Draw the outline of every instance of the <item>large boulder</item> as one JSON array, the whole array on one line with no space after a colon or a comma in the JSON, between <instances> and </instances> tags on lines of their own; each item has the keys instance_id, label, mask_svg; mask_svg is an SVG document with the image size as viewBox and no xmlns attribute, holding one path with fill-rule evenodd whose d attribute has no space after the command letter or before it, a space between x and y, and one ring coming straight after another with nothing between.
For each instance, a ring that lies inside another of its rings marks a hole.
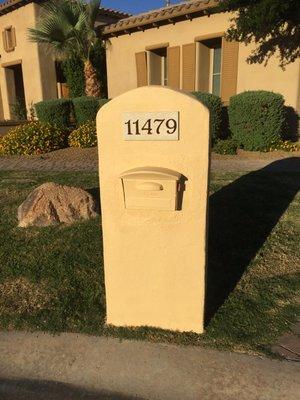
<instances>
[{"instance_id":1,"label":"large boulder","mask_svg":"<svg viewBox=\"0 0 300 400\"><path fill-rule=\"evenodd\" d=\"M97 216L97 204L93 198L92 195L82 189L74 187L64 186L50 182L51 183L45 183L33 190L23 203L18 207L18 215L19 227L36 226L46 226L61 223L65 223L69 224L78 220L85 220L93 218Z\"/></svg>"}]
</instances>

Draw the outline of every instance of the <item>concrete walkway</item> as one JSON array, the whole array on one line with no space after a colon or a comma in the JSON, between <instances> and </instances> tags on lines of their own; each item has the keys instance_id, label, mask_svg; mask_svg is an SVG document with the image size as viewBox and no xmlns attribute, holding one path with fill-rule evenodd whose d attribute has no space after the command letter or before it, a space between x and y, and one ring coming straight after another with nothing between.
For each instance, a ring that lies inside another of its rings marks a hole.
<instances>
[{"instance_id":1,"label":"concrete walkway","mask_svg":"<svg viewBox=\"0 0 300 400\"><path fill-rule=\"evenodd\" d=\"M0 156L0 170L13 170L18 171L22 170L39 171L98 171L98 157L97 148L80 149L72 148L68 148L41 155L31 156ZM228 172L233 171L252 171L267 167L273 171L300 171L300 152L292 152L290 153L279 151L270 153L246 152L241 152L236 156L212 154L212 170Z\"/></svg>"},{"instance_id":2,"label":"concrete walkway","mask_svg":"<svg viewBox=\"0 0 300 400\"><path fill-rule=\"evenodd\" d=\"M196 347L182 347L171 345L129 341L120 341L116 339L72 334L64 334L57 336L39 333L4 332L0 334L0 400L53 400L90 399L122 400L137 399L160 400L299 400L300 384L300 363L273 360L233 353L223 352Z\"/></svg>"}]
</instances>

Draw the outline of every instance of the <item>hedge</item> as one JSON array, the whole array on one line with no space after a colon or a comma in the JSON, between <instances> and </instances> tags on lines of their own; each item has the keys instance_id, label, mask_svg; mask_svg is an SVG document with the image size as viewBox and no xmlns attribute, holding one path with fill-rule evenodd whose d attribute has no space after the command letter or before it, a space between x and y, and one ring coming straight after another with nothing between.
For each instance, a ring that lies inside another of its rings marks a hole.
<instances>
[{"instance_id":1,"label":"hedge","mask_svg":"<svg viewBox=\"0 0 300 400\"><path fill-rule=\"evenodd\" d=\"M231 97L228 110L230 129L233 138L239 147L251 151L263 151L280 141L285 125L284 97L280 94L266 91L247 91Z\"/></svg>"},{"instance_id":2,"label":"hedge","mask_svg":"<svg viewBox=\"0 0 300 400\"><path fill-rule=\"evenodd\" d=\"M89 121L97 119L96 118L97 113L102 106L110 100L108 99L103 99L92 97L88 97L84 96L82 97L75 98L72 100L73 102L75 116L77 123L77 125L81 125L84 124Z\"/></svg>"},{"instance_id":3,"label":"hedge","mask_svg":"<svg viewBox=\"0 0 300 400\"><path fill-rule=\"evenodd\" d=\"M54 99L52 100L48 100L39 102L34 105L37 117L40 122L47 123L54 125L60 128L67 128L70 123L70 116L72 107L72 103L70 99Z\"/></svg>"},{"instance_id":4,"label":"hedge","mask_svg":"<svg viewBox=\"0 0 300 400\"><path fill-rule=\"evenodd\" d=\"M217 139L221 137L222 115L222 102L220 97L216 95L204 92L192 92L193 95L209 109L210 113L210 125L212 141L214 143Z\"/></svg>"}]
</instances>

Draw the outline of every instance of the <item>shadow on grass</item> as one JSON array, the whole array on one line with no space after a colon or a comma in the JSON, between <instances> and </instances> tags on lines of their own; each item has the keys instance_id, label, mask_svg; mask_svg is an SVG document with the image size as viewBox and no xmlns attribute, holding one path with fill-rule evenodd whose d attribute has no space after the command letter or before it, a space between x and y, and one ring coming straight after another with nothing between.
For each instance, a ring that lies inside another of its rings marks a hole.
<instances>
[{"instance_id":1,"label":"shadow on grass","mask_svg":"<svg viewBox=\"0 0 300 400\"><path fill-rule=\"evenodd\" d=\"M1 400L74 400L76 399L85 400L143 400L140 398L104 391L91 391L72 385L54 381L19 379L21 380L11 379L4 379L0 378L0 396Z\"/></svg>"},{"instance_id":2,"label":"shadow on grass","mask_svg":"<svg viewBox=\"0 0 300 400\"><path fill-rule=\"evenodd\" d=\"M100 214L101 214L100 194L100 188L98 187L95 187L87 189L86 190L93 198L95 202L96 208L96 212Z\"/></svg>"},{"instance_id":3,"label":"shadow on grass","mask_svg":"<svg viewBox=\"0 0 300 400\"><path fill-rule=\"evenodd\" d=\"M222 188L210 196L209 222L208 262L206 274L206 291L205 320L206 326L218 309L224 302L239 280L249 264L255 256L278 221L300 189L300 158L294 157L274 162L260 170L249 173ZM295 179L295 174L299 174L299 179Z\"/></svg>"}]
</instances>

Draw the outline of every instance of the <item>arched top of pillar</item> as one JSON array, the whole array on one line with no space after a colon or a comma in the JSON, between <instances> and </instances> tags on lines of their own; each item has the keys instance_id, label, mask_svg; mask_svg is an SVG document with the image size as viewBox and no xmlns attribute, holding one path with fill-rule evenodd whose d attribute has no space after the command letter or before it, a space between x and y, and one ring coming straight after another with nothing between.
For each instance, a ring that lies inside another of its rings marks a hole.
<instances>
[{"instance_id":1,"label":"arched top of pillar","mask_svg":"<svg viewBox=\"0 0 300 400\"><path fill-rule=\"evenodd\" d=\"M157 111L160 106L161 111L166 111L163 107L172 107L173 109L182 105L190 107L195 107L203 110L204 113L210 113L206 106L202 103L193 95L191 93L167 87L156 85L150 85L136 88L128 91L114 98L100 108L99 115L107 109L118 108L125 103L129 107L128 111L131 111L132 107L136 107L141 111L142 107L146 109L143 111ZM155 110L149 110L150 106L155 107Z\"/></svg>"}]
</instances>

